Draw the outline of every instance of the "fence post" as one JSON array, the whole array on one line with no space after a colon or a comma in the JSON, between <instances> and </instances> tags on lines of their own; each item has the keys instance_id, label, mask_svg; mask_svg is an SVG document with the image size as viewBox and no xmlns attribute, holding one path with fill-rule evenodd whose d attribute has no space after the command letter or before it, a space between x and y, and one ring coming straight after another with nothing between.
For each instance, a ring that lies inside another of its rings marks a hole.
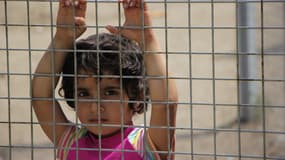
<instances>
[{"instance_id":1,"label":"fence post","mask_svg":"<svg viewBox=\"0 0 285 160\"><path fill-rule=\"evenodd\" d=\"M256 10L255 8L255 4L250 2L244 1L239 1L238 4L238 39L239 69L239 87L239 97L238 102L240 109L239 120L242 122L246 122L253 118L254 115L253 112L254 107L252 107L257 101L257 82L253 80L257 78L257 73L256 64L257 62L255 53L257 53L256 50L256 29L250 28L255 26L256 19L255 14Z\"/></svg>"}]
</instances>

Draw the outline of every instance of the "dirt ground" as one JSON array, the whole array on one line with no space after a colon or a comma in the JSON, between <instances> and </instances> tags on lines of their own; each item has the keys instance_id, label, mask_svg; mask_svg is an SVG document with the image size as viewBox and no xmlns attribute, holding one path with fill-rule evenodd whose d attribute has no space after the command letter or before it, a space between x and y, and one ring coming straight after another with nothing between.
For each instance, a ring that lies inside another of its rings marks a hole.
<instances>
[{"instance_id":1,"label":"dirt ground","mask_svg":"<svg viewBox=\"0 0 285 160\"><path fill-rule=\"evenodd\" d=\"M177 115L176 144L176 160L188 160L193 159L202 160L217 159L221 160L252 159L285 159L285 64L284 29L276 29L272 27L284 27L284 6L280 3L265 3L262 12L259 3L255 4L256 24L258 28L262 22L267 29L263 30L257 29L255 37L257 41L257 53L262 46L265 56L256 55L255 76L266 81L255 81L251 84L258 86L257 93L254 99L257 107L248 107L251 119L248 123L239 123L238 119L237 80L236 29L235 3L215 3L211 11L211 3L170 3L166 6L162 3L151 3L150 7L157 33L159 37L164 51L168 51L168 68L176 79L179 93L179 107ZM48 44L54 31L49 25L56 15L56 1L50 6L50 2L45 1L41 2L30 1L27 6L27 2L8 1L5 15L5 3L1 0L0 5L0 137L0 160L28 160L32 159L53 160L56 152L37 124L31 125L31 122L36 122L35 116L32 112L30 101L31 90L30 86L31 80L31 75ZM107 24L120 25L117 3L98 3L97 14L95 3L88 2L88 31L82 37L96 32L95 26L99 26L99 32L105 32L104 28ZM74 120L74 113L66 107L65 112ZM136 123L143 123L143 116L134 118ZM214 30L210 28L212 23L219 28ZM189 23L193 28L189 33ZM263 15L263 21L259 18ZM26 27L28 23L32 27ZM263 33L263 45L262 38L261 33ZM214 75L216 80L212 81ZM216 54L211 54L213 50ZM169 28L165 29L166 24Z\"/></svg>"}]
</instances>

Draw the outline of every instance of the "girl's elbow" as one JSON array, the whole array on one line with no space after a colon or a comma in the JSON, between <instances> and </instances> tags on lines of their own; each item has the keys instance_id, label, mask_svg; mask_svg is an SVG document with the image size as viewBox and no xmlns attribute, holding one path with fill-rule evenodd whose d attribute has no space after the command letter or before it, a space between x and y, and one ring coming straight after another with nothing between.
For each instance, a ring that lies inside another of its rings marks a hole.
<instances>
[{"instance_id":1,"label":"girl's elbow","mask_svg":"<svg viewBox=\"0 0 285 160\"><path fill-rule=\"evenodd\" d=\"M171 103L176 104L177 104L179 97L177 91L177 90L170 92L169 96L168 94L168 99Z\"/></svg>"}]
</instances>

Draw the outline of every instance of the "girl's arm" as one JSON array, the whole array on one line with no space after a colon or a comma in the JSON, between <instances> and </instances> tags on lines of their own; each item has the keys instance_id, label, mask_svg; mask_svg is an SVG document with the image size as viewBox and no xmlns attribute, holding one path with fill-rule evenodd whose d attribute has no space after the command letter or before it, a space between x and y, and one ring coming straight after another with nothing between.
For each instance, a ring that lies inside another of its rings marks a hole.
<instances>
[{"instance_id":1,"label":"girl's arm","mask_svg":"<svg viewBox=\"0 0 285 160\"><path fill-rule=\"evenodd\" d=\"M61 50L73 49L74 40L82 34L86 29L85 24L86 0L79 0L74 2L74 4L72 0L60 0L58 13L57 18L57 28L56 33L48 49L43 56L40 61L36 69L32 84L32 99L33 97L32 103L34 110L42 128L45 133L54 144L58 145L61 136L68 126L62 124L65 123L69 123L63 112L58 102L53 103L54 91L59 79L60 78L52 74L57 74L61 73L62 69L65 59L67 53ZM54 122L57 123L61 123L54 126ZM71 26L76 26L75 28Z\"/></svg>"},{"instance_id":2,"label":"girl's arm","mask_svg":"<svg viewBox=\"0 0 285 160\"><path fill-rule=\"evenodd\" d=\"M175 83L173 79L167 79L171 76L166 69L165 54L155 53L161 50L160 49L159 44L155 37L150 36L146 38L147 42L145 44L145 49L148 53L144 57L147 72L147 76L162 77L160 78L149 78L148 83L149 84L150 96L152 103L152 109L151 113L150 126L155 128L149 128L148 132L151 139L154 143L156 148L160 151L172 151L173 149L174 131L173 127L175 127L176 123L176 113L178 97ZM168 155L166 154L161 154L162 158ZM170 127L171 129L166 128Z\"/></svg>"},{"instance_id":3,"label":"girl's arm","mask_svg":"<svg viewBox=\"0 0 285 160\"><path fill-rule=\"evenodd\" d=\"M178 97L175 83L173 79L167 79L167 77L170 77L170 73L167 73L166 66L165 58L165 54L157 53L157 52L161 51L159 43L151 27L151 22L149 13L147 7L146 3L142 2L142 0L123 0L123 3L125 15L125 21L124 26L129 27L135 27L133 26L141 27L142 25L147 26L143 32L139 29L124 29L120 30L117 28L108 25L107 29L112 33L121 34L133 40L137 41L142 49L146 52L144 56L144 62L146 66L147 76L163 77L165 78L154 79L148 78L148 82L150 91L150 97L152 102L152 107L150 123L151 127L147 131L149 135L150 141L152 141L158 151L169 151L173 150L174 129L169 129L166 127L175 127L176 116L176 112ZM160 154L161 158L165 158L168 154ZM142 24L142 17L143 16L144 21Z\"/></svg>"}]
</instances>

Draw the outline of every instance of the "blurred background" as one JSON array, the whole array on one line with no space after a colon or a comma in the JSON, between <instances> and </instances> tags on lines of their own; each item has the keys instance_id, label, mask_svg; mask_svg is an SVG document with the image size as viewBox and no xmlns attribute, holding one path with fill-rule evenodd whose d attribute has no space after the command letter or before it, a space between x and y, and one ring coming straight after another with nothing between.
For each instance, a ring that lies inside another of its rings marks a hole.
<instances>
[{"instance_id":1,"label":"blurred background","mask_svg":"<svg viewBox=\"0 0 285 160\"><path fill-rule=\"evenodd\" d=\"M171 78L176 78L179 94L179 106L177 115L176 142L175 156L177 160L188 160L192 159L203 160L217 159L222 160L251 159L285 159L285 42L285 4L284 0L266 1L253 0L247 1L219 0L173 0L165 1L154 0L149 2L154 28L159 37L163 51L167 52L167 65L172 74ZM54 1L14 1L6 0L0 2L0 160L29 160L33 159L50 160L55 158L56 150L41 130L30 104L32 74L39 60L50 42L55 30L55 21L58 2ZM105 0L98 2L88 0L87 31L82 37L99 32L107 32L104 28L108 24L120 26L123 22L122 8L119 7L117 2ZM63 107L70 120L75 120L75 113L67 107ZM134 121L138 124L144 123L144 117L148 120L149 111L147 116L136 116Z\"/></svg>"}]
</instances>

